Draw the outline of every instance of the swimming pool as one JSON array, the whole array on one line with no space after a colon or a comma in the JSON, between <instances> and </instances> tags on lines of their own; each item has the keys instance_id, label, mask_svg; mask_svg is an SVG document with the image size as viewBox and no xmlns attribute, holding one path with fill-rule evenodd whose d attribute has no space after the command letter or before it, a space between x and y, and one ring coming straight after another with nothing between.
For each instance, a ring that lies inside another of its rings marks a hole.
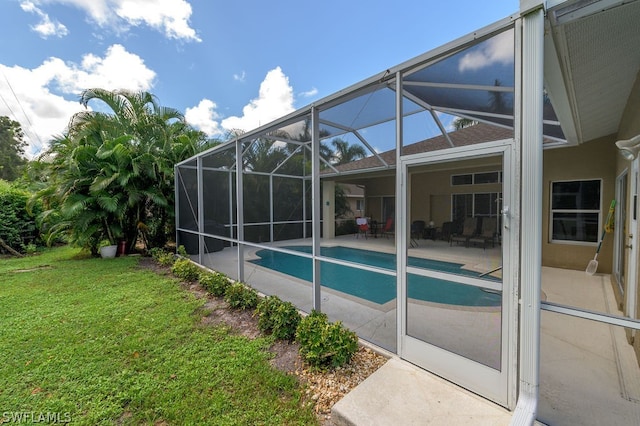
<instances>
[{"instance_id":1,"label":"swimming pool","mask_svg":"<svg viewBox=\"0 0 640 426\"><path fill-rule=\"evenodd\" d=\"M321 262L321 284L326 287L380 304L386 303L396 298L396 277L327 262ZM485 291L480 288L440 279L409 274L407 288L409 298L443 304L469 306L501 306L501 295ZM312 283L312 260L295 255L263 249L255 253L261 258L249 261L255 264L308 281ZM321 248L321 256L334 258L368 265L395 271L396 264L395 255L340 246ZM413 257L409 257L408 262L410 266L461 275L478 277L477 273L462 269L462 264ZM311 246L287 246L282 248L311 254ZM494 282L499 280L492 277L484 277Z\"/></svg>"}]
</instances>

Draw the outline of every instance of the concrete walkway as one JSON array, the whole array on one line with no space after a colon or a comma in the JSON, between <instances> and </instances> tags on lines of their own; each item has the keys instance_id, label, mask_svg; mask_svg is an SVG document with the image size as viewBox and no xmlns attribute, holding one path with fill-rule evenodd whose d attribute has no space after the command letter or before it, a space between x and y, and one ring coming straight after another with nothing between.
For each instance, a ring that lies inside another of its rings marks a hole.
<instances>
[{"instance_id":1,"label":"concrete walkway","mask_svg":"<svg viewBox=\"0 0 640 426\"><path fill-rule=\"evenodd\" d=\"M332 421L335 426L350 425L442 425L446 426L467 425L508 425L512 414L505 409L396 357L392 357L387 363L349 393L332 408Z\"/></svg>"}]
</instances>

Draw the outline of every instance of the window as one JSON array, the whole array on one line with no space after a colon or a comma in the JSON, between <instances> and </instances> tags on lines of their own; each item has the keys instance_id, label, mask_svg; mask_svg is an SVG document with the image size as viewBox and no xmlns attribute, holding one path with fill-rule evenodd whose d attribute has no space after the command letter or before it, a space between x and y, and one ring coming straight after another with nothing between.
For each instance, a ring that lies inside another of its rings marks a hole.
<instances>
[{"instance_id":1,"label":"window","mask_svg":"<svg viewBox=\"0 0 640 426\"><path fill-rule=\"evenodd\" d=\"M501 209L501 194L497 193L475 193L474 196L474 216L492 217L496 217Z\"/></svg>"},{"instance_id":2,"label":"window","mask_svg":"<svg viewBox=\"0 0 640 426\"><path fill-rule=\"evenodd\" d=\"M495 171L497 172L475 173L474 176L474 184L501 183L501 172Z\"/></svg>"},{"instance_id":3,"label":"window","mask_svg":"<svg viewBox=\"0 0 640 426\"><path fill-rule=\"evenodd\" d=\"M475 193L471 194L452 194L452 220L461 222L467 217L497 217L501 209L502 197L502 193Z\"/></svg>"},{"instance_id":4,"label":"window","mask_svg":"<svg viewBox=\"0 0 640 426\"><path fill-rule=\"evenodd\" d=\"M364 211L364 200L360 199L359 199L357 200L356 201L356 210L359 211Z\"/></svg>"},{"instance_id":5,"label":"window","mask_svg":"<svg viewBox=\"0 0 640 426\"><path fill-rule=\"evenodd\" d=\"M462 222L465 218L469 217L473 217L473 194L452 194L452 221Z\"/></svg>"},{"instance_id":6,"label":"window","mask_svg":"<svg viewBox=\"0 0 640 426\"><path fill-rule=\"evenodd\" d=\"M550 237L552 242L573 242L598 243L600 225L599 221L601 205L601 180L585 180L552 182L551 193L551 216Z\"/></svg>"},{"instance_id":7,"label":"window","mask_svg":"<svg viewBox=\"0 0 640 426\"><path fill-rule=\"evenodd\" d=\"M465 185L469 185L473 183L473 175L471 174L466 174L462 175L452 175L451 178L451 184L452 186Z\"/></svg>"},{"instance_id":8,"label":"window","mask_svg":"<svg viewBox=\"0 0 640 426\"><path fill-rule=\"evenodd\" d=\"M451 175L451 186L468 185L476 185L496 183L502 183L502 173L499 171L493 171L491 172L483 172L464 174Z\"/></svg>"}]
</instances>

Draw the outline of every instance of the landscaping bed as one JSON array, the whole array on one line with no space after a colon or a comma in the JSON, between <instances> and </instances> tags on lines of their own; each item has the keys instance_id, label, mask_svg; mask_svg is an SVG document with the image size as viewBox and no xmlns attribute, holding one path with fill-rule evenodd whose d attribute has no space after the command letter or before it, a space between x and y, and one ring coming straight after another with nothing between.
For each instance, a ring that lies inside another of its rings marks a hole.
<instances>
[{"instance_id":1,"label":"landscaping bed","mask_svg":"<svg viewBox=\"0 0 640 426\"><path fill-rule=\"evenodd\" d=\"M360 346L348 364L328 370L321 370L310 366L301 359L299 352L300 344L283 340L277 340L269 349L273 356L270 363L279 370L296 376L305 387L307 402L314 405L314 411L322 425L331 425L331 407L351 390L379 368L387 361L386 357L364 346ZM202 324L225 324L237 333L252 339L259 337L261 333L258 327L258 317L250 310L244 310L232 309L222 297L213 297L197 283L181 283L184 287L197 297L207 299L204 306L206 314L202 318ZM151 269L161 274L169 274L171 269L158 265L152 258L140 258L139 267Z\"/></svg>"}]
</instances>

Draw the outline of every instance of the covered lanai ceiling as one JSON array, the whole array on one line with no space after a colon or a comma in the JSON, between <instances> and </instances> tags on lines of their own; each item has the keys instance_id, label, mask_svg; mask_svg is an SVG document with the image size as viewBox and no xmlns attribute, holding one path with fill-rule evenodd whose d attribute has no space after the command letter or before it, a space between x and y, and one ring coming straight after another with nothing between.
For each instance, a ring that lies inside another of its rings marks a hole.
<instances>
[{"instance_id":1,"label":"covered lanai ceiling","mask_svg":"<svg viewBox=\"0 0 640 426\"><path fill-rule=\"evenodd\" d=\"M623 113L640 69L640 1L608 1L578 0L574 1L549 1L548 5L545 50L545 83L562 122L567 139L571 143L580 143L617 133Z\"/></svg>"}]
</instances>

